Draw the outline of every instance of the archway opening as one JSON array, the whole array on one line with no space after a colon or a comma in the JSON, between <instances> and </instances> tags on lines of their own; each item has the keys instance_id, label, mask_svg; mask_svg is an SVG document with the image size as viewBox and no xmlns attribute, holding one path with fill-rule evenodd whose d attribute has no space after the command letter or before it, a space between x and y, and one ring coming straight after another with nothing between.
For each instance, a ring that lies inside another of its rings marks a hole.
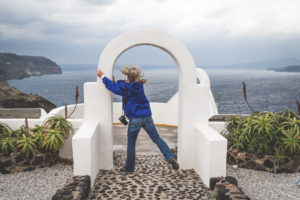
<instances>
[{"instance_id":1,"label":"archway opening","mask_svg":"<svg viewBox=\"0 0 300 200\"><path fill-rule=\"evenodd\" d=\"M159 134L165 141L171 149L175 149L177 147L178 137L178 131L177 127L178 123L178 102L171 106L169 104L172 98L176 98L176 93L178 92L179 76L178 70L175 62L169 54L159 48L147 45L140 46L136 46L129 49L122 53L115 62L113 70L113 75L116 80L124 79L126 77L120 72L120 68L124 65L128 65L139 66L142 70L144 77L147 81L144 85L144 90L147 97L150 102L150 105L153 119ZM119 123L118 118L121 114L121 97L117 95L113 95L113 133L113 150L118 153L122 152L122 153L126 152L127 138L127 127L125 127ZM159 153L159 149L157 147L151 140L145 131L142 128L137 139L136 148L136 153L144 153L148 152L155 153ZM171 112L173 113L169 116L175 118L168 121L168 119L162 119L168 116L165 112Z\"/></svg>"}]
</instances>

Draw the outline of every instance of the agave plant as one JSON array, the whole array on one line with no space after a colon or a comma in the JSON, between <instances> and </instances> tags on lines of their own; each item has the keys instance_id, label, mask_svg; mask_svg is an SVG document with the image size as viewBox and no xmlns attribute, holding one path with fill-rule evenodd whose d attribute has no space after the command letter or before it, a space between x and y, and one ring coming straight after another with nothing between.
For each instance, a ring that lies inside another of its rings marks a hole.
<instances>
[{"instance_id":1,"label":"agave plant","mask_svg":"<svg viewBox=\"0 0 300 200\"><path fill-rule=\"evenodd\" d=\"M233 129L235 129L240 125L242 120L241 121L241 117L237 116L233 116L227 121L226 125L226 129L230 132L235 130Z\"/></svg>"},{"instance_id":2,"label":"agave plant","mask_svg":"<svg viewBox=\"0 0 300 200\"><path fill-rule=\"evenodd\" d=\"M293 129L294 132L300 132L300 119L298 119L295 117L291 119L289 118L287 121L283 122L283 127L286 129Z\"/></svg>"},{"instance_id":3,"label":"agave plant","mask_svg":"<svg viewBox=\"0 0 300 200\"><path fill-rule=\"evenodd\" d=\"M10 137L21 138L23 135L30 136L30 132L24 125L19 128L19 129L11 131L10 135L12 136Z\"/></svg>"},{"instance_id":4,"label":"agave plant","mask_svg":"<svg viewBox=\"0 0 300 200\"><path fill-rule=\"evenodd\" d=\"M277 165L282 165L285 161L286 158L281 152L278 148L275 148L275 154L274 158L275 160Z\"/></svg>"},{"instance_id":5,"label":"agave plant","mask_svg":"<svg viewBox=\"0 0 300 200\"><path fill-rule=\"evenodd\" d=\"M45 134L46 136L46 131L44 132L36 132L32 135L32 139L33 137L35 141L37 146L37 149L41 149L42 147L42 145L44 140Z\"/></svg>"},{"instance_id":6,"label":"agave plant","mask_svg":"<svg viewBox=\"0 0 300 200\"><path fill-rule=\"evenodd\" d=\"M284 118L290 118L291 119L297 117L295 118L299 118L299 114L298 116L297 113L293 111L289 110L285 110L287 111L278 112L277 115Z\"/></svg>"},{"instance_id":7,"label":"agave plant","mask_svg":"<svg viewBox=\"0 0 300 200\"><path fill-rule=\"evenodd\" d=\"M283 131L284 137L282 137L283 145L286 150L291 154L295 153L300 151L300 132L295 130L296 129L289 129L285 131Z\"/></svg>"},{"instance_id":8,"label":"agave plant","mask_svg":"<svg viewBox=\"0 0 300 200\"><path fill-rule=\"evenodd\" d=\"M11 129L7 124L0 122L0 139L3 138L8 135L8 133L12 131Z\"/></svg>"},{"instance_id":9,"label":"agave plant","mask_svg":"<svg viewBox=\"0 0 300 200\"><path fill-rule=\"evenodd\" d=\"M47 134L44 138L42 145L42 147L46 149L46 150L53 151L57 151L64 143L64 135L60 134L62 133L58 131L54 129L55 130L46 130Z\"/></svg>"},{"instance_id":10,"label":"agave plant","mask_svg":"<svg viewBox=\"0 0 300 200\"><path fill-rule=\"evenodd\" d=\"M44 126L36 125L35 126L35 127L30 129L30 131L34 132L32 133L41 132L45 132L45 128L46 129Z\"/></svg>"},{"instance_id":11,"label":"agave plant","mask_svg":"<svg viewBox=\"0 0 300 200\"><path fill-rule=\"evenodd\" d=\"M269 114L265 114L263 115L259 115L254 117L253 122L253 128L255 132L256 130L258 134L263 134L265 133L269 135L271 134L272 126L273 128L272 123L274 120L273 115Z\"/></svg>"},{"instance_id":12,"label":"agave plant","mask_svg":"<svg viewBox=\"0 0 300 200\"><path fill-rule=\"evenodd\" d=\"M15 152L17 151L16 147L16 143L17 139L13 137L7 137L1 140L1 146L0 144L2 152L6 152L8 153Z\"/></svg>"},{"instance_id":13,"label":"agave plant","mask_svg":"<svg viewBox=\"0 0 300 200\"><path fill-rule=\"evenodd\" d=\"M36 140L31 136L26 136L24 133L22 139L17 141L17 148L21 150L20 151L24 153L28 156L33 155L36 149L37 149Z\"/></svg>"},{"instance_id":14,"label":"agave plant","mask_svg":"<svg viewBox=\"0 0 300 200\"><path fill-rule=\"evenodd\" d=\"M227 122L226 126L228 133L226 137L231 145L236 148L240 151L245 151L257 154L270 154L274 155L276 152L275 148L280 147L280 149L285 150L292 148L293 147L288 147L292 141L290 135L289 137L285 136L283 132L289 128L293 128L294 132L299 132L299 125L298 127L299 120L296 118L291 119L287 117L283 117L283 115L287 115L292 116L292 112L283 112L279 115L280 114L266 113L256 112L247 118L243 120L239 120L238 118L232 118ZM284 154L288 154L283 151L280 151ZM296 136L292 136L295 140ZM285 147L282 146L285 145Z\"/></svg>"},{"instance_id":15,"label":"agave plant","mask_svg":"<svg viewBox=\"0 0 300 200\"><path fill-rule=\"evenodd\" d=\"M73 131L72 124L66 119L62 116L58 115L57 115L47 118L45 122L44 123L44 127L51 129L53 129L61 133L65 138L69 135L70 131Z\"/></svg>"}]
</instances>

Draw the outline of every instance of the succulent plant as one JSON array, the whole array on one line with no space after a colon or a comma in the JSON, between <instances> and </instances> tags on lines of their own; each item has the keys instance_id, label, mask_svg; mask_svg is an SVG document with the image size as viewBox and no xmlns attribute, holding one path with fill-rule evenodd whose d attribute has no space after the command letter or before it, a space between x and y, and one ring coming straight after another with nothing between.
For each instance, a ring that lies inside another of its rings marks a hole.
<instances>
[{"instance_id":1,"label":"succulent plant","mask_svg":"<svg viewBox=\"0 0 300 200\"><path fill-rule=\"evenodd\" d=\"M27 136L24 134L23 133L22 139L18 140L17 143L17 148L21 150L20 151L24 153L28 156L29 156L33 155L35 151L37 148L36 142L38 142L31 136Z\"/></svg>"},{"instance_id":2,"label":"succulent plant","mask_svg":"<svg viewBox=\"0 0 300 200\"><path fill-rule=\"evenodd\" d=\"M16 143L17 139L12 137L7 137L1 140L1 144L0 144L2 152L11 153L11 152L15 152L17 151L16 147Z\"/></svg>"},{"instance_id":3,"label":"succulent plant","mask_svg":"<svg viewBox=\"0 0 300 200\"><path fill-rule=\"evenodd\" d=\"M283 156L290 156L294 154L300 152L300 119L298 115L294 112L290 111L284 111L276 114L272 113L266 113L258 112L252 113L247 119L242 119L237 117L233 117L226 123L227 133L225 136L229 141L229 144L234 148L236 148L240 151L244 151L256 154L264 155L267 154L272 155L277 158L279 164L281 162L280 158Z\"/></svg>"},{"instance_id":4,"label":"succulent plant","mask_svg":"<svg viewBox=\"0 0 300 200\"><path fill-rule=\"evenodd\" d=\"M0 122L0 139L8 135L10 131L11 133L12 130L11 129L7 124Z\"/></svg>"},{"instance_id":5,"label":"succulent plant","mask_svg":"<svg viewBox=\"0 0 300 200\"><path fill-rule=\"evenodd\" d=\"M49 129L53 129L59 132L66 138L69 134L72 130L73 132L72 124L66 119L62 116L58 115L57 115L47 118L45 122L44 123L44 127L45 127Z\"/></svg>"},{"instance_id":6,"label":"succulent plant","mask_svg":"<svg viewBox=\"0 0 300 200\"><path fill-rule=\"evenodd\" d=\"M62 133L58 131L54 129L55 130L47 130L47 133L43 140L42 147L46 149L46 150L53 151L57 151L64 143L64 135L60 134Z\"/></svg>"}]
</instances>

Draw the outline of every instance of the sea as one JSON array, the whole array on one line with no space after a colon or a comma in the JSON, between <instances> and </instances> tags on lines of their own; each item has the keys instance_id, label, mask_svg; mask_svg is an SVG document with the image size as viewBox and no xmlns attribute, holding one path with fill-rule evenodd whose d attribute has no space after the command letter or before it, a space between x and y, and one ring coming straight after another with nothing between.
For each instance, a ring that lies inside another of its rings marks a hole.
<instances>
[{"instance_id":1,"label":"sea","mask_svg":"<svg viewBox=\"0 0 300 200\"><path fill-rule=\"evenodd\" d=\"M211 90L215 99L220 114L249 114L252 112L245 102L243 95L243 81L246 85L248 102L256 111L273 112L279 112L285 110L291 110L297 112L297 107L296 100L300 101L300 73L282 72L275 72L270 70L258 69L240 69L204 68L210 78L211 84ZM66 104L74 104L75 100L75 89L77 84L79 88L79 103L84 103L83 86L85 82L96 82L96 75L97 65L61 65L63 72L62 74L54 74L50 75L36 76L20 80L8 80L9 85L14 87L25 93L39 95L51 101L57 106L62 106ZM141 66L144 78L148 80L144 86L146 95L151 102L167 102L178 90L178 71L176 66L145 65ZM120 66L115 66L113 73L116 80L126 78L120 72ZM120 101L120 97L113 94L113 101Z\"/></svg>"}]
</instances>

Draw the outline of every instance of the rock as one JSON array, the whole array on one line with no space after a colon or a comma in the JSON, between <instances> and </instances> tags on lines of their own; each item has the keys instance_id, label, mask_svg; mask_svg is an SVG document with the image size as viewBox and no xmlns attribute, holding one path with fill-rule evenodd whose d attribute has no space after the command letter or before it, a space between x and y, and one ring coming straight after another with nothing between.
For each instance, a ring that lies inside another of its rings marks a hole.
<instances>
[{"instance_id":1,"label":"rock","mask_svg":"<svg viewBox=\"0 0 300 200\"><path fill-rule=\"evenodd\" d=\"M239 152L235 149L233 149L228 152L228 158L227 160L228 164L232 164L233 169L237 169L237 167L251 169L262 171L265 171L279 173L288 173L299 172L300 170L300 155L298 154L295 155L285 159L283 164L279 165L278 166L276 162L273 155L257 155L246 152Z\"/></svg>"},{"instance_id":2,"label":"rock","mask_svg":"<svg viewBox=\"0 0 300 200\"><path fill-rule=\"evenodd\" d=\"M262 166L263 164L263 160L259 159L257 159L256 158L255 163Z\"/></svg>"},{"instance_id":3,"label":"rock","mask_svg":"<svg viewBox=\"0 0 300 200\"><path fill-rule=\"evenodd\" d=\"M40 165L43 161L43 156L41 155L37 155L32 163L34 165Z\"/></svg>"},{"instance_id":4,"label":"rock","mask_svg":"<svg viewBox=\"0 0 300 200\"><path fill-rule=\"evenodd\" d=\"M7 83L7 86L4 86L3 82L6 80L1 80L2 84L1 83L2 87L0 87L0 108L42 108L46 110L48 112L57 107L56 106L56 105L44 98L40 96L32 94L26 94L13 87L10 87Z\"/></svg>"},{"instance_id":5,"label":"rock","mask_svg":"<svg viewBox=\"0 0 300 200\"><path fill-rule=\"evenodd\" d=\"M230 194L240 194L243 193L239 190L241 189L238 189L236 186L234 189L233 187L230 191Z\"/></svg>"},{"instance_id":6,"label":"rock","mask_svg":"<svg viewBox=\"0 0 300 200\"><path fill-rule=\"evenodd\" d=\"M0 88L3 87L8 87L9 86L6 80L2 79L0 79Z\"/></svg>"},{"instance_id":7,"label":"rock","mask_svg":"<svg viewBox=\"0 0 300 200\"><path fill-rule=\"evenodd\" d=\"M231 189L236 187L236 185L232 184L230 184L226 186L226 189Z\"/></svg>"},{"instance_id":8,"label":"rock","mask_svg":"<svg viewBox=\"0 0 300 200\"><path fill-rule=\"evenodd\" d=\"M24 171L24 168L19 166L15 166L10 169L10 173L13 173L20 172Z\"/></svg>"},{"instance_id":9,"label":"rock","mask_svg":"<svg viewBox=\"0 0 300 200\"><path fill-rule=\"evenodd\" d=\"M264 161L264 166L269 168L273 168L274 166L274 164L271 160L267 159Z\"/></svg>"},{"instance_id":10,"label":"rock","mask_svg":"<svg viewBox=\"0 0 300 200\"><path fill-rule=\"evenodd\" d=\"M231 176L227 176L226 175L225 180L231 184L236 185L234 186L238 186L238 182L236 178Z\"/></svg>"},{"instance_id":11,"label":"rock","mask_svg":"<svg viewBox=\"0 0 300 200\"><path fill-rule=\"evenodd\" d=\"M16 162L18 163L24 161L25 159L23 155L22 154L18 154L16 158Z\"/></svg>"},{"instance_id":12,"label":"rock","mask_svg":"<svg viewBox=\"0 0 300 200\"><path fill-rule=\"evenodd\" d=\"M236 185L238 184L236 178L235 178L231 176L227 176L226 178L222 178L222 176L216 184L217 189L218 187L218 195L216 199L224 200L226 199L230 200L231 199L247 199L247 198L244 194L244 192Z\"/></svg>"},{"instance_id":13,"label":"rock","mask_svg":"<svg viewBox=\"0 0 300 200\"><path fill-rule=\"evenodd\" d=\"M219 189L220 190L225 190L225 185L221 183L217 183L215 187Z\"/></svg>"},{"instance_id":14,"label":"rock","mask_svg":"<svg viewBox=\"0 0 300 200\"><path fill-rule=\"evenodd\" d=\"M210 189L213 190L214 190L216 183L220 181L220 178L211 178L210 181Z\"/></svg>"},{"instance_id":15,"label":"rock","mask_svg":"<svg viewBox=\"0 0 300 200\"><path fill-rule=\"evenodd\" d=\"M5 162L0 162L0 167L8 167L12 165L14 163L10 160L9 160Z\"/></svg>"},{"instance_id":16,"label":"rock","mask_svg":"<svg viewBox=\"0 0 300 200\"><path fill-rule=\"evenodd\" d=\"M67 180L67 182L65 186L61 189L58 189L52 199L86 199L88 194L90 190L90 187L91 181L89 176L75 176L71 179Z\"/></svg>"}]
</instances>

